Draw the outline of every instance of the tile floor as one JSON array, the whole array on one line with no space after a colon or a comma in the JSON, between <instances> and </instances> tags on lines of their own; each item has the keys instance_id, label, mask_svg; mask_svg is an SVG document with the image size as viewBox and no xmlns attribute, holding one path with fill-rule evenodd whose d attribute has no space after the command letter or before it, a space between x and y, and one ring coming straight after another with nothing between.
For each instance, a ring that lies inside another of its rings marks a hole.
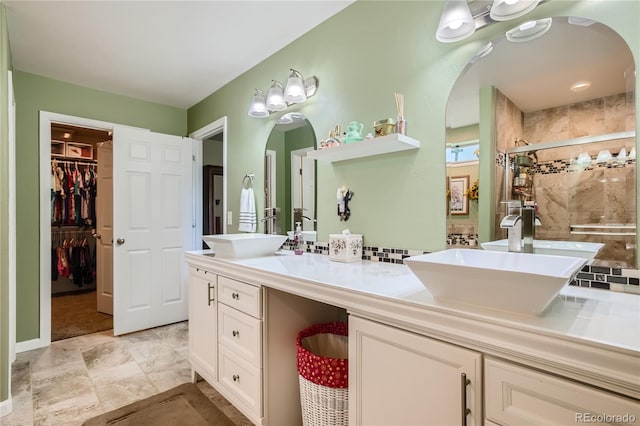
<instances>
[{"instance_id":1,"label":"tile floor","mask_svg":"<svg viewBox=\"0 0 640 426\"><path fill-rule=\"evenodd\" d=\"M17 354L17 358L12 367L12 385L13 413L0 419L1 426L42 426L46 425L65 426L80 425L89 418L190 381L191 375L188 359L188 322L174 324L114 338L111 330L54 342L48 347ZM197 384L205 395L209 398L238 425L247 426L252 424L216 391L203 380Z\"/></svg>"}]
</instances>

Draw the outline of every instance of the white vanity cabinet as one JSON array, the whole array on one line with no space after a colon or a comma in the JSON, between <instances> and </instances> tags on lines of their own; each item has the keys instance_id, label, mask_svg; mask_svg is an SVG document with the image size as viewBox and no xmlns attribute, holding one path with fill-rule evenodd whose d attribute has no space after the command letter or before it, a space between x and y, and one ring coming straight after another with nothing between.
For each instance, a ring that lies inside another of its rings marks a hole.
<instances>
[{"instance_id":1,"label":"white vanity cabinet","mask_svg":"<svg viewBox=\"0 0 640 426\"><path fill-rule=\"evenodd\" d=\"M218 363L217 356L217 304L216 299L217 275L202 269L191 267L189 279L189 359L191 363L193 374L197 373L209 382L217 381L217 367Z\"/></svg>"},{"instance_id":2,"label":"white vanity cabinet","mask_svg":"<svg viewBox=\"0 0 640 426\"><path fill-rule=\"evenodd\" d=\"M241 404L255 418L262 418L262 288L222 276L218 276L218 317L219 383L230 392L234 402Z\"/></svg>"},{"instance_id":3,"label":"white vanity cabinet","mask_svg":"<svg viewBox=\"0 0 640 426\"><path fill-rule=\"evenodd\" d=\"M486 424L515 425L519 426L556 425L573 425L583 423L608 424L640 424L640 402L634 400L525 367L495 359L485 359L485 408Z\"/></svg>"},{"instance_id":4,"label":"white vanity cabinet","mask_svg":"<svg viewBox=\"0 0 640 426\"><path fill-rule=\"evenodd\" d=\"M480 353L352 315L349 318L349 407L350 425L482 425L482 357Z\"/></svg>"}]
</instances>

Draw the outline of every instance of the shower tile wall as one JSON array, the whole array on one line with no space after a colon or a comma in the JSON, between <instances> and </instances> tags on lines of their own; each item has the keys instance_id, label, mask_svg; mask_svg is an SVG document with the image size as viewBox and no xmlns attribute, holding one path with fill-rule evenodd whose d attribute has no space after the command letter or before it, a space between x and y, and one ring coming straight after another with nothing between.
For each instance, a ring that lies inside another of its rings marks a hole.
<instances>
[{"instance_id":1,"label":"shower tile wall","mask_svg":"<svg viewBox=\"0 0 640 426\"><path fill-rule=\"evenodd\" d=\"M635 237L615 235L576 235L570 233L572 225L615 223L636 223L636 194L635 161L627 161L623 168L610 165L591 166L583 170L571 162L582 152L587 152L595 159L600 150L607 149L615 157L623 146L628 154L634 146L634 138L612 141L540 151L534 177L535 197L543 225L536 229L536 236L541 239L570 239L576 241L598 241L606 244L598 256L600 262L609 266L626 267L635 267ZM593 135L634 130L635 112L633 108L633 94L622 94L576 104L523 114L523 138L533 144Z\"/></svg>"}]
</instances>

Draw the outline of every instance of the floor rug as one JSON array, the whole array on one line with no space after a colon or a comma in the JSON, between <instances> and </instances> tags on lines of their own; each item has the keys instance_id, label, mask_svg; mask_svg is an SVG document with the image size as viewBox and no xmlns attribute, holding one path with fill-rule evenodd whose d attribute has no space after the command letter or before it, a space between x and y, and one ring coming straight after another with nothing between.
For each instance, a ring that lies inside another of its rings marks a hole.
<instances>
[{"instance_id":1,"label":"floor rug","mask_svg":"<svg viewBox=\"0 0 640 426\"><path fill-rule=\"evenodd\" d=\"M98 416L84 422L82 426L104 426L108 425L129 426L202 426L208 425L223 426L234 426L233 422L221 411L192 383L185 383L167 391L152 396Z\"/></svg>"},{"instance_id":2,"label":"floor rug","mask_svg":"<svg viewBox=\"0 0 640 426\"><path fill-rule=\"evenodd\" d=\"M90 292L62 295L56 295L51 298L51 341L56 341L69 338L101 331L109 330L113 328L113 320L111 315L104 314L97 311L97 299L96 290Z\"/></svg>"}]
</instances>

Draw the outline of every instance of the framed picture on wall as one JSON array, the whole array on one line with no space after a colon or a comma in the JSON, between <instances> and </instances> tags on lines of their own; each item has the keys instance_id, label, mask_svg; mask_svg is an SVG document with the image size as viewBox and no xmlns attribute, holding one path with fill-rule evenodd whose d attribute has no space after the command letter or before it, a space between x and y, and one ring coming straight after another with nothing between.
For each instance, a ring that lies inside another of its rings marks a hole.
<instances>
[{"instance_id":1,"label":"framed picture on wall","mask_svg":"<svg viewBox=\"0 0 640 426\"><path fill-rule=\"evenodd\" d=\"M469 215L469 210L468 199L465 193L469 187L469 183L470 179L468 175L463 176L451 176L448 183L450 193L449 208L449 213L452 215Z\"/></svg>"}]
</instances>

